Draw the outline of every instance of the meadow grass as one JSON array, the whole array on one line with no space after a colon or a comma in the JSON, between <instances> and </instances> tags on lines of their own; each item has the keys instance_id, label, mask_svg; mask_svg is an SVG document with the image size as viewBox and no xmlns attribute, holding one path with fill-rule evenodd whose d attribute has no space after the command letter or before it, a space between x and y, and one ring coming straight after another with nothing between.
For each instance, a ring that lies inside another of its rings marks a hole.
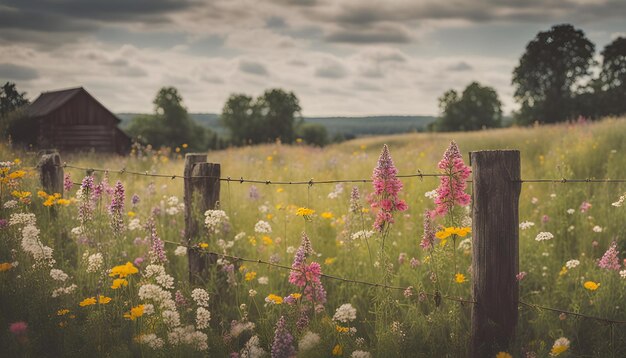
<instances>
[{"instance_id":1,"label":"meadow grass","mask_svg":"<svg viewBox=\"0 0 626 358\"><path fill-rule=\"evenodd\" d=\"M119 173L120 168L148 173L183 174L183 151L143 149L128 157L110 157L93 154L64 155L62 159L74 166L112 169L107 178L111 187L121 180L125 189L124 230L116 232L111 228L108 208L112 195L105 192L95 205L92 219L81 223L78 216L81 200L77 198L77 185L63 195L72 203L46 207L36 193L41 189L37 179L27 168L37 165L36 153L13 152L5 145L0 146L1 161L22 160L9 171L27 169L23 178L3 184L0 219L9 220L14 213L35 213L40 243L53 249L54 265L35 259L23 250L24 224L4 225L0 230L0 263L19 263L0 272L0 345L7 356L184 356L194 355L227 356L236 351L241 356L256 356L243 346L256 334L260 347L270 356L278 319L284 315L295 344L310 331L320 336L313 350L298 349L298 357L355 356L369 352L372 356L441 357L466 356L470 329L470 305L446 300L438 305L421 291L471 299L471 250L467 244L436 244L433 253L421 248L423 212L435 208L432 200L423 195L439 186L438 178L405 178L400 196L410 208L396 215L387 235L384 255L379 233L366 240L351 240L353 233L371 229L375 216L366 199L372 191L372 183L295 185L274 185L238 183L239 177L277 181L296 181L342 179L370 179L383 144L387 144L400 174L432 173L451 140L456 140L467 163L468 151L495 149L520 149L522 160L522 178L626 178L626 119L612 119L596 122L490 130L467 133L416 133L359 139L323 148L271 144L209 152L207 161L221 164L222 177L231 177L234 181L221 183L219 208L229 217L229 225L218 233L205 231L193 243L206 243L208 250L290 266L305 231L315 252L308 260L320 263L323 273L353 279L412 288L412 294L321 278L329 300L312 315L306 330L296 329L301 304L267 304L268 294L285 297L303 290L288 282L290 271L257 263L238 263L230 275L225 265L212 266L204 284L189 285L186 257L173 254L178 245L165 243L168 263L156 262L175 280L171 288L161 285L173 301L178 290L177 310L182 327L190 325L191 341L174 344L173 327L154 298L140 299L137 292L142 285L161 284L147 274L151 248L150 233L142 227L153 217L157 235L165 241L182 242L184 226L182 180ZM531 303L625 321L626 273L600 268L597 262L614 241L620 254L626 250L625 208L611 205L626 193L625 183L523 183L520 201L520 221L534 222L534 226L520 232L520 270L527 274L520 282L520 300ZM564 336L571 342L563 356L626 356L625 327L521 306L516 340L508 352L514 356L548 356L556 339ZM130 285L114 290L107 270L133 260L139 272L126 277ZM198 287L209 292L210 327L201 329L192 293ZM334 311L347 302L356 309L356 319L348 322L333 321ZM139 304L153 303L156 312L131 321L123 315ZM354 186L359 189L363 212L350 214L350 192ZM81 300L101 295L112 298L110 303L80 306ZM88 256L102 253L103 265L88 273ZM271 224L272 233L255 233L255 224L261 220ZM74 183L80 183L85 175L83 171L65 168ZM51 278L51 267L63 270L69 276L64 282ZM74 292L52 297L54 289L76 284ZM11 191L31 191L31 197L20 202ZM538 242L535 238L539 232L552 232L554 239ZM295 214L299 207L316 211L306 219ZM592 291L582 285L589 280L601 285ZM25 322L28 329L9 328L14 322ZM570 259L580 261L577 267L565 268ZM457 272L468 278L465 282L455 282ZM95 183L102 182L104 174L95 172ZM385 264L393 264L387 276L382 274ZM130 199L135 193L140 201L133 206ZM139 219L138 227L129 228L132 219ZM81 226L84 233L71 232Z\"/></svg>"}]
</instances>

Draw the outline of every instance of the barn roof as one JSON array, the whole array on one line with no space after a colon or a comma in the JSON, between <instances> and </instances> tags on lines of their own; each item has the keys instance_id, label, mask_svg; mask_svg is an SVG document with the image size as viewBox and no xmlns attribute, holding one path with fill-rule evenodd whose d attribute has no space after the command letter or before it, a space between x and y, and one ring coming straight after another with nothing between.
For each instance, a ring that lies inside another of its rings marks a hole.
<instances>
[{"instance_id":1,"label":"barn roof","mask_svg":"<svg viewBox=\"0 0 626 358\"><path fill-rule=\"evenodd\" d=\"M84 92L107 111L116 119L118 123L120 122L119 118L98 101L82 87L68 89L44 92L27 108L27 113L32 117L38 117L47 115L60 107L76 95L82 92Z\"/></svg>"}]
</instances>

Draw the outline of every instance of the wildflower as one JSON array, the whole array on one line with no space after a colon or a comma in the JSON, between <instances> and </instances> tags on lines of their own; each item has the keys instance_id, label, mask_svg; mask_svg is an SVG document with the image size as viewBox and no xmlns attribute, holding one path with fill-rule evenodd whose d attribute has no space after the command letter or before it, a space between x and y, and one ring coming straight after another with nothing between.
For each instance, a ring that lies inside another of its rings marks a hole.
<instances>
[{"instance_id":1,"label":"wildflower","mask_svg":"<svg viewBox=\"0 0 626 358\"><path fill-rule=\"evenodd\" d=\"M18 322L11 323L9 326L9 330L13 335L18 336L22 336L26 334L27 333L28 325L26 322L22 321L18 321Z\"/></svg>"},{"instance_id":2,"label":"wildflower","mask_svg":"<svg viewBox=\"0 0 626 358\"><path fill-rule=\"evenodd\" d=\"M198 246L203 249L209 248L207 247L209 246L208 243L202 242L201 242Z\"/></svg>"},{"instance_id":3,"label":"wildflower","mask_svg":"<svg viewBox=\"0 0 626 358\"><path fill-rule=\"evenodd\" d=\"M372 208L378 209L373 227L377 231L382 232L386 226L394 222L393 215L394 211L405 211L408 207L406 203L397 197L403 186L402 182L396 177L397 171L389 152L387 145L385 144L380 155L377 165L372 176L374 191L370 199L370 203Z\"/></svg>"},{"instance_id":4,"label":"wildflower","mask_svg":"<svg viewBox=\"0 0 626 358\"><path fill-rule=\"evenodd\" d=\"M119 279L114 279L111 288L113 289L117 289L123 286L125 287L128 286L128 282L127 280L122 278L117 278Z\"/></svg>"},{"instance_id":5,"label":"wildflower","mask_svg":"<svg viewBox=\"0 0 626 358\"><path fill-rule=\"evenodd\" d=\"M285 317L281 316L277 323L274 336L274 340L272 344L271 350L271 354L272 358L288 358L292 357L296 355L295 349L293 345L293 337L288 331L286 327Z\"/></svg>"},{"instance_id":6,"label":"wildflower","mask_svg":"<svg viewBox=\"0 0 626 358\"><path fill-rule=\"evenodd\" d=\"M149 333L151 334L143 334L136 338L137 342L148 345L150 348L155 350L157 349L161 349L164 345L164 340L158 337L153 333Z\"/></svg>"},{"instance_id":7,"label":"wildflower","mask_svg":"<svg viewBox=\"0 0 626 358\"><path fill-rule=\"evenodd\" d=\"M564 337L560 337L555 341L551 350L550 353L551 356L557 356L564 352L568 350L570 345L570 341L566 338Z\"/></svg>"},{"instance_id":8,"label":"wildflower","mask_svg":"<svg viewBox=\"0 0 626 358\"><path fill-rule=\"evenodd\" d=\"M141 304L139 305L131 308L129 312L124 314L123 317L131 320L135 320L140 317L144 314L144 305Z\"/></svg>"},{"instance_id":9,"label":"wildflower","mask_svg":"<svg viewBox=\"0 0 626 358\"><path fill-rule=\"evenodd\" d=\"M191 296L198 306L207 307L208 307L208 302L210 297L208 293L208 292L201 288L197 288L192 291Z\"/></svg>"},{"instance_id":10,"label":"wildflower","mask_svg":"<svg viewBox=\"0 0 626 358\"><path fill-rule=\"evenodd\" d=\"M621 278L624 279L626 279L626 270L621 270L619 273Z\"/></svg>"},{"instance_id":11,"label":"wildflower","mask_svg":"<svg viewBox=\"0 0 626 358\"><path fill-rule=\"evenodd\" d=\"M83 307L91 305L95 305L97 301L96 301L95 297L90 297L85 299L79 303L79 306Z\"/></svg>"},{"instance_id":12,"label":"wildflower","mask_svg":"<svg viewBox=\"0 0 626 358\"><path fill-rule=\"evenodd\" d=\"M320 338L319 334L311 332L312 331L307 331L302 337L298 343L298 347L300 352L303 352L311 349L315 347L320 342Z\"/></svg>"},{"instance_id":13,"label":"wildflower","mask_svg":"<svg viewBox=\"0 0 626 358\"><path fill-rule=\"evenodd\" d=\"M198 307L197 311L196 312L196 325L197 329L203 329L208 328L210 319L211 317L210 313L206 308L202 307Z\"/></svg>"},{"instance_id":14,"label":"wildflower","mask_svg":"<svg viewBox=\"0 0 626 358\"><path fill-rule=\"evenodd\" d=\"M333 217L333 213L331 212L322 212L320 216L325 219L332 219Z\"/></svg>"},{"instance_id":15,"label":"wildflower","mask_svg":"<svg viewBox=\"0 0 626 358\"><path fill-rule=\"evenodd\" d=\"M554 236L552 233L548 232L541 232L536 236L535 240L538 241L545 241L554 238Z\"/></svg>"},{"instance_id":16,"label":"wildflower","mask_svg":"<svg viewBox=\"0 0 626 358\"><path fill-rule=\"evenodd\" d=\"M301 207L296 210L296 216L301 216L305 218L305 219L309 219L315 212L315 210L309 208L303 207Z\"/></svg>"},{"instance_id":17,"label":"wildflower","mask_svg":"<svg viewBox=\"0 0 626 358\"><path fill-rule=\"evenodd\" d=\"M257 273L253 271L249 271L251 272L247 272L244 277L246 281L250 281L254 279L256 277Z\"/></svg>"},{"instance_id":18,"label":"wildflower","mask_svg":"<svg viewBox=\"0 0 626 358\"><path fill-rule=\"evenodd\" d=\"M4 272L9 270L12 269L13 265L11 263L7 262L5 263L0 263L0 272Z\"/></svg>"},{"instance_id":19,"label":"wildflower","mask_svg":"<svg viewBox=\"0 0 626 358\"><path fill-rule=\"evenodd\" d=\"M618 256L619 252L617 249L617 244L614 240L610 246L608 250L604 253L602 257L598 262L598 267L609 270L613 270L617 271L621 268Z\"/></svg>"},{"instance_id":20,"label":"wildflower","mask_svg":"<svg viewBox=\"0 0 626 358\"><path fill-rule=\"evenodd\" d=\"M277 295L273 294L269 294L265 299L266 302L272 304L279 305L283 303L283 298Z\"/></svg>"},{"instance_id":21,"label":"wildflower","mask_svg":"<svg viewBox=\"0 0 626 358\"><path fill-rule=\"evenodd\" d=\"M437 189L437 196L434 201L436 206L434 211L434 215L439 216L443 216L450 212L455 205L466 206L470 203L471 197L465 192L466 186L466 181L471 173L470 169L463 161L462 156L456 143L453 140L438 165L439 169L445 174L440 179L440 184Z\"/></svg>"},{"instance_id":22,"label":"wildflower","mask_svg":"<svg viewBox=\"0 0 626 358\"><path fill-rule=\"evenodd\" d=\"M456 273L455 276L455 282L460 284L466 282L467 280L464 274L460 273Z\"/></svg>"},{"instance_id":23,"label":"wildflower","mask_svg":"<svg viewBox=\"0 0 626 358\"><path fill-rule=\"evenodd\" d=\"M347 304L342 304L336 311L333 317L333 320L341 322L346 323L353 321L356 319L356 309L349 303L345 303Z\"/></svg>"},{"instance_id":24,"label":"wildflower","mask_svg":"<svg viewBox=\"0 0 626 358\"><path fill-rule=\"evenodd\" d=\"M257 293L257 291L253 289L250 289L249 292L249 297L255 297Z\"/></svg>"},{"instance_id":25,"label":"wildflower","mask_svg":"<svg viewBox=\"0 0 626 358\"><path fill-rule=\"evenodd\" d=\"M89 175L82 179L81 186L79 190L76 195L80 203L78 207L78 214L79 222L83 225L92 219L93 211L95 207L93 201L94 197L94 178Z\"/></svg>"},{"instance_id":26,"label":"wildflower","mask_svg":"<svg viewBox=\"0 0 626 358\"><path fill-rule=\"evenodd\" d=\"M417 258L413 257L412 257L410 261L410 267L414 269L421 265L421 263Z\"/></svg>"},{"instance_id":27,"label":"wildflower","mask_svg":"<svg viewBox=\"0 0 626 358\"><path fill-rule=\"evenodd\" d=\"M434 240L436 235L435 230L433 226L432 217L429 211L425 211L423 216L424 218L423 223L424 233L421 240L420 245L421 249L428 250L433 249L434 245Z\"/></svg>"},{"instance_id":28,"label":"wildflower","mask_svg":"<svg viewBox=\"0 0 626 358\"><path fill-rule=\"evenodd\" d=\"M101 295L100 294L98 301L99 304L108 304L112 299L112 298Z\"/></svg>"},{"instance_id":29,"label":"wildflower","mask_svg":"<svg viewBox=\"0 0 626 358\"><path fill-rule=\"evenodd\" d=\"M364 239L366 240L373 236L374 232L370 230L361 230L363 231L359 231L352 234L350 238L353 241Z\"/></svg>"},{"instance_id":30,"label":"wildflower","mask_svg":"<svg viewBox=\"0 0 626 358\"><path fill-rule=\"evenodd\" d=\"M496 354L496 358L512 358L514 357L510 354L506 352L501 351Z\"/></svg>"},{"instance_id":31,"label":"wildflower","mask_svg":"<svg viewBox=\"0 0 626 358\"><path fill-rule=\"evenodd\" d=\"M333 349L332 351L332 355L335 356L341 356L343 353L343 349L341 345L340 344L336 344Z\"/></svg>"},{"instance_id":32,"label":"wildflower","mask_svg":"<svg viewBox=\"0 0 626 358\"><path fill-rule=\"evenodd\" d=\"M371 354L369 352L360 350L356 350L352 352L351 357L352 358L371 358Z\"/></svg>"},{"instance_id":33,"label":"wildflower","mask_svg":"<svg viewBox=\"0 0 626 358\"><path fill-rule=\"evenodd\" d=\"M359 191L357 186L353 187L351 192L350 203L349 212L353 214L357 214L362 212L361 211L360 196Z\"/></svg>"},{"instance_id":34,"label":"wildflower","mask_svg":"<svg viewBox=\"0 0 626 358\"><path fill-rule=\"evenodd\" d=\"M519 281L523 280L526 276L528 274L524 271L520 272L516 275L516 280Z\"/></svg>"},{"instance_id":35,"label":"wildflower","mask_svg":"<svg viewBox=\"0 0 626 358\"><path fill-rule=\"evenodd\" d=\"M626 200L626 193L623 194L625 195L620 196L618 201L612 203L611 205L615 207L621 207L624 203Z\"/></svg>"},{"instance_id":36,"label":"wildflower","mask_svg":"<svg viewBox=\"0 0 626 358\"><path fill-rule=\"evenodd\" d=\"M124 278L130 275L138 273L138 269L130 262L128 262L124 265L119 265L112 268L109 274L110 277L113 277L118 276L118 278Z\"/></svg>"},{"instance_id":37,"label":"wildflower","mask_svg":"<svg viewBox=\"0 0 626 358\"><path fill-rule=\"evenodd\" d=\"M111 202L109 206L110 225L114 232L117 234L121 233L124 228L124 217L123 213L124 209L125 191L124 187L121 181L117 181L114 190L113 196Z\"/></svg>"},{"instance_id":38,"label":"wildflower","mask_svg":"<svg viewBox=\"0 0 626 358\"><path fill-rule=\"evenodd\" d=\"M187 248L183 246L177 246L177 247L174 252L174 255L179 256L185 256L187 253Z\"/></svg>"},{"instance_id":39,"label":"wildflower","mask_svg":"<svg viewBox=\"0 0 626 358\"><path fill-rule=\"evenodd\" d=\"M336 257L329 257L325 259L324 264L329 265L333 264L337 259Z\"/></svg>"},{"instance_id":40,"label":"wildflower","mask_svg":"<svg viewBox=\"0 0 626 358\"><path fill-rule=\"evenodd\" d=\"M565 275L568 271L567 267L565 266L563 266L559 273L559 276L561 276Z\"/></svg>"},{"instance_id":41,"label":"wildflower","mask_svg":"<svg viewBox=\"0 0 626 358\"><path fill-rule=\"evenodd\" d=\"M522 230L530 229L529 228L535 225L533 222L527 221L525 221L521 223L520 222L519 227Z\"/></svg>"},{"instance_id":42,"label":"wildflower","mask_svg":"<svg viewBox=\"0 0 626 358\"><path fill-rule=\"evenodd\" d=\"M59 269L51 269L50 274L50 275L53 280L60 281L65 281L68 277L68 275L61 270Z\"/></svg>"},{"instance_id":43,"label":"wildflower","mask_svg":"<svg viewBox=\"0 0 626 358\"><path fill-rule=\"evenodd\" d=\"M580 264L580 261L575 259L571 259L573 260L570 260L565 263L565 267L568 269L572 269L576 267Z\"/></svg>"},{"instance_id":44,"label":"wildflower","mask_svg":"<svg viewBox=\"0 0 626 358\"><path fill-rule=\"evenodd\" d=\"M339 325L335 325L337 326L335 327L337 332L340 333L345 333L349 332L350 328L348 327L344 327Z\"/></svg>"},{"instance_id":45,"label":"wildflower","mask_svg":"<svg viewBox=\"0 0 626 358\"><path fill-rule=\"evenodd\" d=\"M269 282L269 278L266 276L261 276L263 277L259 277L258 280L257 280L259 284L263 285L267 285Z\"/></svg>"},{"instance_id":46,"label":"wildflower","mask_svg":"<svg viewBox=\"0 0 626 358\"><path fill-rule=\"evenodd\" d=\"M320 280L322 273L320 265L316 262L313 262L307 265L305 261L307 256L313 252L308 238L305 233L303 233L301 245L296 252L290 273L289 282L299 287L305 287L305 294L308 300L320 304L326 303L326 293Z\"/></svg>"},{"instance_id":47,"label":"wildflower","mask_svg":"<svg viewBox=\"0 0 626 358\"><path fill-rule=\"evenodd\" d=\"M544 223L544 224L548 222L549 222L550 218L548 215L543 215L542 218L542 223Z\"/></svg>"},{"instance_id":48,"label":"wildflower","mask_svg":"<svg viewBox=\"0 0 626 358\"><path fill-rule=\"evenodd\" d=\"M600 287L600 283L598 283L591 281L587 281L583 284L584 288L585 288L590 291L594 291L598 289Z\"/></svg>"},{"instance_id":49,"label":"wildflower","mask_svg":"<svg viewBox=\"0 0 626 358\"><path fill-rule=\"evenodd\" d=\"M246 343L241 351L240 358L259 358L265 356L266 352L260 347L260 341L257 335L253 335Z\"/></svg>"},{"instance_id":50,"label":"wildflower","mask_svg":"<svg viewBox=\"0 0 626 358\"><path fill-rule=\"evenodd\" d=\"M51 295L54 298L58 297L62 295L68 295L74 292L78 287L76 284L71 284L70 286L64 287L60 287L54 290Z\"/></svg>"},{"instance_id":51,"label":"wildflower","mask_svg":"<svg viewBox=\"0 0 626 358\"><path fill-rule=\"evenodd\" d=\"M57 313L58 316L62 316L67 314L71 311L68 309L60 309L62 310L58 310Z\"/></svg>"},{"instance_id":52,"label":"wildflower","mask_svg":"<svg viewBox=\"0 0 626 358\"><path fill-rule=\"evenodd\" d=\"M218 234L229 231L230 227L229 218L223 210L207 210L204 215L205 215L205 226L210 234Z\"/></svg>"},{"instance_id":53,"label":"wildflower","mask_svg":"<svg viewBox=\"0 0 626 358\"><path fill-rule=\"evenodd\" d=\"M593 227L592 230L597 233L601 233L603 231L602 227L601 227L597 225Z\"/></svg>"},{"instance_id":54,"label":"wildflower","mask_svg":"<svg viewBox=\"0 0 626 358\"><path fill-rule=\"evenodd\" d=\"M571 215L574 214L575 210L572 208L571 208L566 211L566 213Z\"/></svg>"},{"instance_id":55,"label":"wildflower","mask_svg":"<svg viewBox=\"0 0 626 358\"><path fill-rule=\"evenodd\" d=\"M269 236L265 235L262 238L263 244L267 246L272 245L273 243L273 241Z\"/></svg>"},{"instance_id":56,"label":"wildflower","mask_svg":"<svg viewBox=\"0 0 626 358\"><path fill-rule=\"evenodd\" d=\"M254 230L256 233L263 234L267 234L272 232L272 229L269 223L265 221L261 220L255 224Z\"/></svg>"},{"instance_id":57,"label":"wildflower","mask_svg":"<svg viewBox=\"0 0 626 358\"><path fill-rule=\"evenodd\" d=\"M584 213L588 211L592 206L592 204L586 201L583 201L580 206L580 212Z\"/></svg>"}]
</instances>

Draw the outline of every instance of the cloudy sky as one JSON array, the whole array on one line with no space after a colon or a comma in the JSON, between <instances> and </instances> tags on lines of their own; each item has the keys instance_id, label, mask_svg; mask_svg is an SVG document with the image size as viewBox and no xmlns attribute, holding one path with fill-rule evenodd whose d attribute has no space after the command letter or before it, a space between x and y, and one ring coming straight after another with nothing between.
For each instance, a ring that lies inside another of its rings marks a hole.
<instances>
[{"instance_id":1,"label":"cloudy sky","mask_svg":"<svg viewBox=\"0 0 626 358\"><path fill-rule=\"evenodd\" d=\"M582 30L596 45L597 53L616 37L626 33L626 0L385 0L52 0L0 0L0 82L12 81L33 100L42 91L83 86L113 112L152 112L152 99L161 86L176 86L190 112L221 112L224 102L231 93L243 93L258 97L266 88L280 87L294 92L300 100L304 116L401 114L410 115L434 115L438 113L437 98L449 88L463 89L473 79L496 88L507 112L517 108L512 97L511 74L527 44L538 32L549 29L552 25L567 22Z\"/></svg>"}]
</instances>

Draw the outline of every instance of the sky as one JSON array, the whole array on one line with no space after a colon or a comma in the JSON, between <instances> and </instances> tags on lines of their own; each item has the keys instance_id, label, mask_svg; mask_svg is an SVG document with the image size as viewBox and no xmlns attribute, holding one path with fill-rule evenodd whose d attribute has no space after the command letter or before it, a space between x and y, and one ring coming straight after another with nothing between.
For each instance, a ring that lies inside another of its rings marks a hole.
<instances>
[{"instance_id":1,"label":"sky","mask_svg":"<svg viewBox=\"0 0 626 358\"><path fill-rule=\"evenodd\" d=\"M626 0L384 0L86 0L0 0L0 82L11 81L32 100L42 92L82 86L113 112L154 112L152 101L161 86L177 87L189 112L220 113L228 97L235 93L257 97L270 87L293 91L299 99L304 116L429 115L438 115L438 98L450 88L460 91L473 81L496 88L506 114L518 107L512 96L511 74L526 46L540 32L560 23L569 23L582 30L595 45L597 53L618 36L626 36Z\"/></svg>"}]
</instances>

